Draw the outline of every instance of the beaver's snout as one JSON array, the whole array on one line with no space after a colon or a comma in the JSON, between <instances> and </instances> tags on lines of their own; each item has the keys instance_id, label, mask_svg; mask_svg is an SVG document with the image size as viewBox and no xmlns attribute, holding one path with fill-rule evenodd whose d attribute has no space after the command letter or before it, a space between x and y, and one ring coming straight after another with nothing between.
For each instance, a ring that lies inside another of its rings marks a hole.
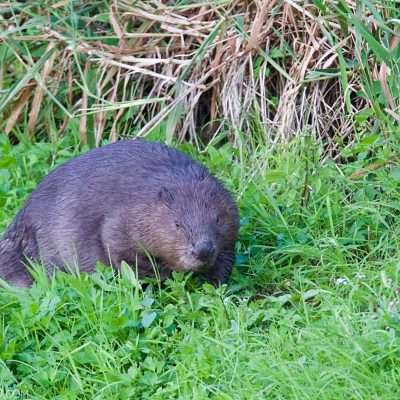
<instances>
[{"instance_id":1,"label":"beaver's snout","mask_svg":"<svg viewBox=\"0 0 400 400\"><path fill-rule=\"evenodd\" d=\"M207 241L202 241L195 244L193 249L192 252L193 257L197 259L202 262L206 263L211 260L212 260L215 254L216 248L216 246L213 241L209 240L205 240Z\"/></svg>"}]
</instances>

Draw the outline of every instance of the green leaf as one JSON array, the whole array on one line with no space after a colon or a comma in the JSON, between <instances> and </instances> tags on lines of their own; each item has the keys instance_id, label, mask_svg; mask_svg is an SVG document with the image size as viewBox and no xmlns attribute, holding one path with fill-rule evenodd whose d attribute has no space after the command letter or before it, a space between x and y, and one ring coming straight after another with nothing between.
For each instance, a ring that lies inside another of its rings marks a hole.
<instances>
[{"instance_id":1,"label":"green leaf","mask_svg":"<svg viewBox=\"0 0 400 400\"><path fill-rule=\"evenodd\" d=\"M400 167L397 167L395 168L390 172L388 176L389 176L389 178L399 181L400 181Z\"/></svg>"},{"instance_id":2,"label":"green leaf","mask_svg":"<svg viewBox=\"0 0 400 400\"><path fill-rule=\"evenodd\" d=\"M289 178L288 177L287 172L286 172L282 170L276 170L272 171L267 171L265 179L266 184L267 183L275 183L285 181Z\"/></svg>"},{"instance_id":3,"label":"green leaf","mask_svg":"<svg viewBox=\"0 0 400 400\"><path fill-rule=\"evenodd\" d=\"M144 328L148 328L153 322L156 318L157 317L157 313L155 312L148 312L144 311L141 315L142 317L141 323Z\"/></svg>"},{"instance_id":4,"label":"green leaf","mask_svg":"<svg viewBox=\"0 0 400 400\"><path fill-rule=\"evenodd\" d=\"M282 58L284 55L281 49L277 47L275 48L273 48L270 53L270 56L275 59L276 58Z\"/></svg>"},{"instance_id":5,"label":"green leaf","mask_svg":"<svg viewBox=\"0 0 400 400\"><path fill-rule=\"evenodd\" d=\"M350 16L350 20L355 27L359 32L364 40L366 41L371 49L380 60L385 62L389 67L392 63L393 59L391 53L380 43L375 39L368 28L361 20L361 19L355 16Z\"/></svg>"}]
</instances>

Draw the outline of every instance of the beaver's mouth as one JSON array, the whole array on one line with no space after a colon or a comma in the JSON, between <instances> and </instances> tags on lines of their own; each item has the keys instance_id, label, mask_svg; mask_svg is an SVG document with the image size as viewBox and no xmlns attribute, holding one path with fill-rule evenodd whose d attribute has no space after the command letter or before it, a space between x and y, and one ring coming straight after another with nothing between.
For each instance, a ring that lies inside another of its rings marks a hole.
<instances>
[{"instance_id":1,"label":"beaver's mouth","mask_svg":"<svg viewBox=\"0 0 400 400\"><path fill-rule=\"evenodd\" d=\"M180 261L179 266L181 267L180 270L190 272L188 271L197 272L204 272L211 268L211 267L215 261L215 256L210 259L206 261L202 261L188 254L180 257L179 260Z\"/></svg>"}]
</instances>

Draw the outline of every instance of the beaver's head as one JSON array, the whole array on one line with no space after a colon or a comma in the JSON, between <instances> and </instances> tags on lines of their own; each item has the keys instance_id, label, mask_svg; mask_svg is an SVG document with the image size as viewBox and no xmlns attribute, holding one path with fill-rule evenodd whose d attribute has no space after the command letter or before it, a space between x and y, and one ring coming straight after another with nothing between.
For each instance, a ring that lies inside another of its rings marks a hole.
<instances>
[{"instance_id":1,"label":"beaver's head","mask_svg":"<svg viewBox=\"0 0 400 400\"><path fill-rule=\"evenodd\" d=\"M153 215L150 219L154 225L149 229L152 233L151 244L151 252L172 270L189 271L203 271L209 269L214 263L219 252L229 243L236 240L238 225L238 214L236 206L229 192L223 188L214 179L206 178L204 180L178 183L162 187L158 194Z\"/></svg>"}]
</instances>

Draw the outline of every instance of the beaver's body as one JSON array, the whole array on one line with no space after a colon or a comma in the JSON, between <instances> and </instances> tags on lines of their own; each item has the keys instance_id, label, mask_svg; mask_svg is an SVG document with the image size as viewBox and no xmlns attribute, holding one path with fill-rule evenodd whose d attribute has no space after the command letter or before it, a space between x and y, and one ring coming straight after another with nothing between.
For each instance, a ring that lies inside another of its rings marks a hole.
<instances>
[{"instance_id":1,"label":"beaver's body","mask_svg":"<svg viewBox=\"0 0 400 400\"><path fill-rule=\"evenodd\" d=\"M160 144L134 140L120 142L92 150L58 167L45 177L30 196L5 233L0 245L0 277L12 284L23 286L29 285L31 280L23 263L27 258L44 263L50 273L55 265L62 268L67 264L71 266L78 265L81 271L92 272L97 261L119 267L122 260L133 266L138 262L139 274L150 275L153 269L145 255L144 249L154 256L159 266L161 275L166 275L172 270L205 272L208 280L216 284L226 282L233 264L235 244L239 225L237 208L231 196L209 172L186 155Z\"/></svg>"}]
</instances>

